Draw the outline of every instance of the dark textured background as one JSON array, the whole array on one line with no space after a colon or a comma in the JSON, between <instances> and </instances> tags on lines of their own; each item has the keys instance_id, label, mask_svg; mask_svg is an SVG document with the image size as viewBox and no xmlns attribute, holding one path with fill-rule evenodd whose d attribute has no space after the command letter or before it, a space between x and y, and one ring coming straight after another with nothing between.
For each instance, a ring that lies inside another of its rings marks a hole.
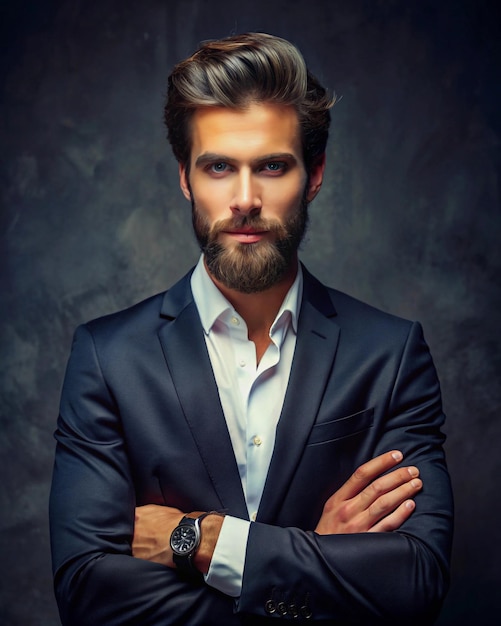
<instances>
[{"instance_id":1,"label":"dark textured background","mask_svg":"<svg viewBox=\"0 0 501 626\"><path fill-rule=\"evenodd\" d=\"M500 13L497 2L461 0L272 1L50 0L1 2L1 218L1 358L1 542L0 623L6 626L58 625L52 593L48 539L47 503L54 446L52 439L62 378L73 331L77 323L128 305L169 285L198 258L191 232L189 208L178 189L176 167L165 140L161 119L166 77L173 64L193 50L200 40L248 30L263 30L284 36L299 45L313 71L342 98L334 109L326 184L311 209L312 225L302 259L324 281L384 309L422 322L440 374L447 417L447 455L455 490L457 514L452 585L439 625L445 626L497 624L499 619L500 505L496 483L500 476L500 221Z\"/></svg>"}]
</instances>

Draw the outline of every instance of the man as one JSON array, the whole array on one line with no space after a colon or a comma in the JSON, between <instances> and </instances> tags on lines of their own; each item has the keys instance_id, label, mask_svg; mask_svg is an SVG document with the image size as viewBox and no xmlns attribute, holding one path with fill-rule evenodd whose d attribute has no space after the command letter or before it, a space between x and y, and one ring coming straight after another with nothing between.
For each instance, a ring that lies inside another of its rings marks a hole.
<instances>
[{"instance_id":1,"label":"man","mask_svg":"<svg viewBox=\"0 0 501 626\"><path fill-rule=\"evenodd\" d=\"M322 285L298 262L297 252L307 224L307 207L321 188L332 99L307 69L298 50L285 40L263 34L247 34L207 43L174 70L169 79L166 121L184 195L192 204L194 229L203 253L197 267L169 290L125 311L90 322L77 330L62 393L50 514L56 592L63 625L264 624L280 619L329 624L430 624L436 617L447 588L453 504L442 445L443 418L437 377L419 325L383 313Z\"/></svg>"}]
</instances>

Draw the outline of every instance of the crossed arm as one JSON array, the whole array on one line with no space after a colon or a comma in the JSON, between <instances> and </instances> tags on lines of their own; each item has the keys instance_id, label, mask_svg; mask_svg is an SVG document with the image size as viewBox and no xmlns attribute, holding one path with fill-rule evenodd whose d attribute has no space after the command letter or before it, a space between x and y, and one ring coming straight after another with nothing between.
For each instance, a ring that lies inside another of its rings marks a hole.
<instances>
[{"instance_id":1,"label":"crossed arm","mask_svg":"<svg viewBox=\"0 0 501 626\"><path fill-rule=\"evenodd\" d=\"M140 622L144 625L207 623L207 615L217 615L218 623L239 624L239 614L255 615L257 621L266 616L265 603L270 593L291 602L308 596L316 619L371 623L428 624L435 615L447 587L452 515L450 486L441 445L440 425L443 421L436 378L429 357L418 337L410 346L400 371L393 403L388 409L384 432L375 450L391 450L362 465L326 502L314 528L304 530L255 522L250 525L241 594L236 601L206 585L196 586L182 580L174 569L167 539L183 515L181 509L150 505L136 508L135 471L139 471L141 461L151 465L144 487L155 495L142 501L169 502L168 494L160 493L155 464L165 450L148 438L147 449L156 452L145 460L140 454L133 465L129 456L142 446L128 447L123 428L136 444L135 420L126 420L119 414L118 403L134 416L144 411L144 397L137 399L120 377L122 396L114 397L88 330L82 328L76 339L63 391L57 435L58 444L51 497L51 532L56 594L63 624L82 626L90 623L123 626ZM201 571L208 571L222 518L210 515L202 522L202 545L194 562ZM194 490L186 502L198 502L204 491ZM151 419L150 430L155 433L163 422ZM400 445L410 467L401 467ZM163 415L165 401L155 414ZM199 506L211 507L211 498ZM154 392L147 397L154 402Z\"/></svg>"},{"instance_id":2,"label":"crossed arm","mask_svg":"<svg viewBox=\"0 0 501 626\"><path fill-rule=\"evenodd\" d=\"M394 468L404 459L400 451L394 450L376 457L358 468L343 486L332 495L325 503L321 517L314 531L320 535L374 532L390 532L397 529L409 518L415 507L414 496L423 488L418 468L414 466ZM132 552L135 557L165 565L171 568L175 567L169 543L169 536L184 514L178 509L171 507L154 505L145 505L136 509L134 534L132 545ZM194 560L196 566L203 574L208 572L223 520L221 516L211 515L202 520L202 540ZM202 512L189 512L192 517Z\"/></svg>"}]
</instances>

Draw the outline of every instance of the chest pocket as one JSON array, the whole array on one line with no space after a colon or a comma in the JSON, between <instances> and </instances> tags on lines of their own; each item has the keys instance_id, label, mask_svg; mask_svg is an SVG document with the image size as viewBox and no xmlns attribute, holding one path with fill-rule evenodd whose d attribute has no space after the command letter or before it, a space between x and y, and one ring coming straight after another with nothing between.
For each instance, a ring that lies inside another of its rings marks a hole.
<instances>
[{"instance_id":1,"label":"chest pocket","mask_svg":"<svg viewBox=\"0 0 501 626\"><path fill-rule=\"evenodd\" d=\"M359 433L372 427L374 416L374 408L370 408L363 411L341 418L313 426L310 436L307 442L307 446L315 446L324 444L339 439L351 436Z\"/></svg>"}]
</instances>

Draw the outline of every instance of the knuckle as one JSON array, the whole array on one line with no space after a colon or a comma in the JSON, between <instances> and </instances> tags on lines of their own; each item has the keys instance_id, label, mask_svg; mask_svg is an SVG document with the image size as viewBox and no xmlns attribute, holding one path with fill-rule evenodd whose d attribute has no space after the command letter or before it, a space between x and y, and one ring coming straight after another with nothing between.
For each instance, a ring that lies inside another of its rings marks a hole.
<instances>
[{"instance_id":1,"label":"knuckle","mask_svg":"<svg viewBox=\"0 0 501 626\"><path fill-rule=\"evenodd\" d=\"M352 518L353 517L352 510L353 508L350 502L345 502L339 509L339 513L338 511L340 521L344 524L348 524Z\"/></svg>"},{"instance_id":2,"label":"knuckle","mask_svg":"<svg viewBox=\"0 0 501 626\"><path fill-rule=\"evenodd\" d=\"M370 488L373 494L376 498L380 497L385 491L382 484L378 481L374 481L370 486Z\"/></svg>"},{"instance_id":3,"label":"knuckle","mask_svg":"<svg viewBox=\"0 0 501 626\"><path fill-rule=\"evenodd\" d=\"M388 498L384 496L381 496L373 506L377 515L385 512L389 510L390 509L390 505L388 501Z\"/></svg>"},{"instance_id":4,"label":"knuckle","mask_svg":"<svg viewBox=\"0 0 501 626\"><path fill-rule=\"evenodd\" d=\"M353 475L353 478L358 481L361 481L365 480L367 473L367 469L365 465L362 465L356 469Z\"/></svg>"}]
</instances>

